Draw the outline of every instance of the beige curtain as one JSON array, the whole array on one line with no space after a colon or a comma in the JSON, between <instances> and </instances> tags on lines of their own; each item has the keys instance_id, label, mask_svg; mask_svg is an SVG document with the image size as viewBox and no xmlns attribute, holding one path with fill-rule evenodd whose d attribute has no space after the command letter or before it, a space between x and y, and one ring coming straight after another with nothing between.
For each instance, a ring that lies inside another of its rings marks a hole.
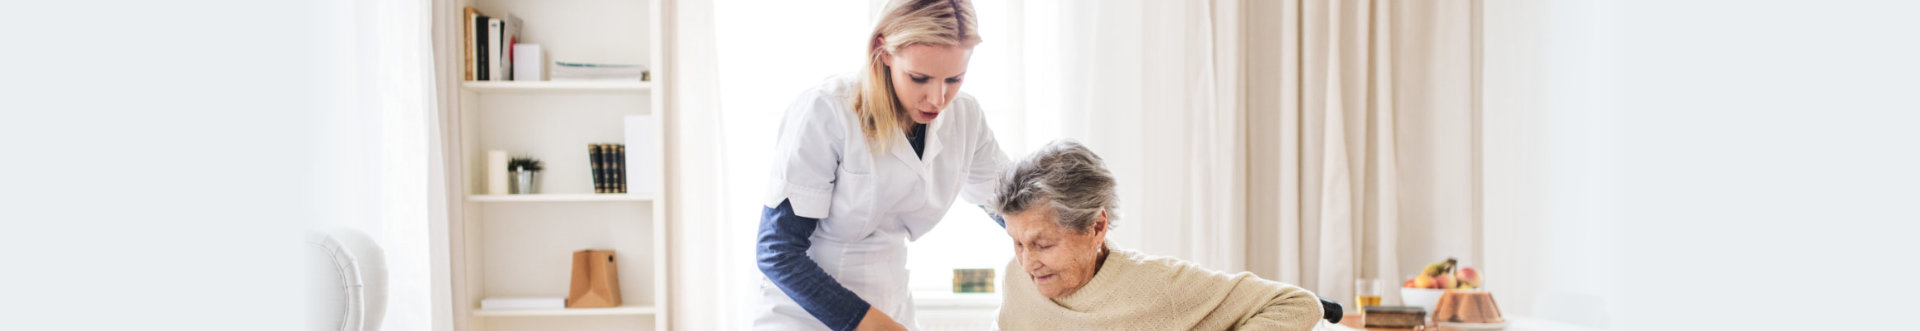
<instances>
[{"instance_id":1,"label":"beige curtain","mask_svg":"<svg viewBox=\"0 0 1920 331\"><path fill-rule=\"evenodd\" d=\"M1248 186L1247 268L1261 275L1313 289L1323 297L1351 305L1356 277L1384 278L1388 303L1398 302L1397 285L1420 265L1449 255L1471 261L1475 257L1472 207L1472 10L1470 1L1248 1L1246 15L1246 27Z\"/></svg>"}]
</instances>

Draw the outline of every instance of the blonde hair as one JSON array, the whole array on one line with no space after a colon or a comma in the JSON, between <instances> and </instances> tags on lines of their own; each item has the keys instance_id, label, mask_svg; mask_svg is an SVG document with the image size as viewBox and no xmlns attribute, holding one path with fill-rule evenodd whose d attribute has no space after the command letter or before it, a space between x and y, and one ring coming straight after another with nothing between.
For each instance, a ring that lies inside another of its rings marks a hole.
<instances>
[{"instance_id":1,"label":"blonde hair","mask_svg":"<svg viewBox=\"0 0 1920 331\"><path fill-rule=\"evenodd\" d=\"M903 107L894 92L892 77L882 56L913 45L928 45L973 47L981 41L977 32L975 15L969 0L894 0L889 3L868 39L867 71L861 82L859 92L853 95L852 108L860 120L862 132L874 152L885 151L891 141L886 135L902 131Z\"/></svg>"}]
</instances>

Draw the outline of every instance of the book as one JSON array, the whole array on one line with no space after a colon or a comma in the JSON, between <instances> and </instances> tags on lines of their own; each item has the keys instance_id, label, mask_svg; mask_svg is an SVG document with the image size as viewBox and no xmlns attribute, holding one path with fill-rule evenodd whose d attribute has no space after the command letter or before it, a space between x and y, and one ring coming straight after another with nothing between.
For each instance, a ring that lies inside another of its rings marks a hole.
<instances>
[{"instance_id":1,"label":"book","mask_svg":"<svg viewBox=\"0 0 1920 331\"><path fill-rule=\"evenodd\" d=\"M476 15L473 20L473 28L475 32L473 40L475 47L473 53L469 54L475 61L475 80L484 81L489 80L489 74L488 69L490 65L487 61L489 33L487 26L492 17L484 15Z\"/></svg>"},{"instance_id":2,"label":"book","mask_svg":"<svg viewBox=\"0 0 1920 331\"><path fill-rule=\"evenodd\" d=\"M610 178L610 191L613 193L626 193L626 181L624 172L625 158L625 146L620 144L611 144L612 150L609 172Z\"/></svg>"},{"instance_id":3,"label":"book","mask_svg":"<svg viewBox=\"0 0 1920 331\"><path fill-rule=\"evenodd\" d=\"M486 298L481 301L481 309L486 310L529 309L565 309L566 297L508 297L506 298Z\"/></svg>"},{"instance_id":4,"label":"book","mask_svg":"<svg viewBox=\"0 0 1920 331\"><path fill-rule=\"evenodd\" d=\"M477 67L476 58L472 55L477 54L476 47L476 35L475 26L472 24L482 13L472 7L464 7L463 37L462 41L464 54L463 58L464 72L464 80L476 80Z\"/></svg>"},{"instance_id":5,"label":"book","mask_svg":"<svg viewBox=\"0 0 1920 331\"><path fill-rule=\"evenodd\" d=\"M1365 328L1404 328L1408 329L1420 327L1426 325L1426 313L1424 308L1413 306L1370 306L1362 308L1363 324Z\"/></svg>"},{"instance_id":6,"label":"book","mask_svg":"<svg viewBox=\"0 0 1920 331\"><path fill-rule=\"evenodd\" d=\"M615 182L615 177L613 176L614 168L613 157L614 145L602 143L602 152L603 164L602 162L603 171L602 175L606 178L606 187L607 193L618 193L614 190Z\"/></svg>"},{"instance_id":7,"label":"book","mask_svg":"<svg viewBox=\"0 0 1920 331\"><path fill-rule=\"evenodd\" d=\"M550 80L610 80L633 81L646 81L648 72L647 67L643 65L623 64L606 64L556 61L548 74Z\"/></svg>"},{"instance_id":8,"label":"book","mask_svg":"<svg viewBox=\"0 0 1920 331\"><path fill-rule=\"evenodd\" d=\"M513 80L514 66L515 62L513 47L518 41L521 23L520 18L512 14L503 14L501 33L498 39L499 43L498 66L499 70L494 75L495 80L504 81Z\"/></svg>"},{"instance_id":9,"label":"book","mask_svg":"<svg viewBox=\"0 0 1920 331\"><path fill-rule=\"evenodd\" d=\"M604 161L601 144L589 144L589 159L594 193L606 193L605 186L604 172L602 166Z\"/></svg>"},{"instance_id":10,"label":"book","mask_svg":"<svg viewBox=\"0 0 1920 331\"><path fill-rule=\"evenodd\" d=\"M503 58L503 46L501 42L504 38L504 21L499 18L489 18L486 28L488 34L487 45L488 80L492 81L505 80L506 76L503 67L504 63Z\"/></svg>"},{"instance_id":11,"label":"book","mask_svg":"<svg viewBox=\"0 0 1920 331\"><path fill-rule=\"evenodd\" d=\"M989 268L956 268L952 270L954 274L953 281L953 293L994 293L995 269Z\"/></svg>"}]
</instances>

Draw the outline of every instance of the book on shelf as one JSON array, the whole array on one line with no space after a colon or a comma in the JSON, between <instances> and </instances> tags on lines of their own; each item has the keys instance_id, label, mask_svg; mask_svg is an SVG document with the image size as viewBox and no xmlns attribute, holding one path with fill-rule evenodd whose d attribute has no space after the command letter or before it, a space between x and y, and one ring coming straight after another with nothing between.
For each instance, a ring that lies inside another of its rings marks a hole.
<instances>
[{"instance_id":1,"label":"book on shelf","mask_svg":"<svg viewBox=\"0 0 1920 331\"><path fill-rule=\"evenodd\" d=\"M465 10L467 22L463 28L464 34L463 46L466 79L476 81L506 81L512 79L514 52L513 44L517 42L522 23L518 17L510 14L498 16L491 16L468 6Z\"/></svg>"},{"instance_id":2,"label":"book on shelf","mask_svg":"<svg viewBox=\"0 0 1920 331\"><path fill-rule=\"evenodd\" d=\"M595 193L605 194L626 193L623 169L625 165L623 144L603 143L589 144L589 157L590 161Z\"/></svg>"},{"instance_id":3,"label":"book on shelf","mask_svg":"<svg viewBox=\"0 0 1920 331\"><path fill-rule=\"evenodd\" d=\"M613 153L610 153L611 159L609 173L611 180L610 190L614 193L627 193L626 187L625 162L625 146L621 144L612 144Z\"/></svg>"},{"instance_id":4,"label":"book on shelf","mask_svg":"<svg viewBox=\"0 0 1920 331\"><path fill-rule=\"evenodd\" d=\"M495 71L491 72L490 77L495 81L509 81L513 79L512 75L514 62L513 46L518 40L520 31L521 21L518 17L509 13L498 19L500 26L495 32L496 39L492 61Z\"/></svg>"},{"instance_id":5,"label":"book on shelf","mask_svg":"<svg viewBox=\"0 0 1920 331\"><path fill-rule=\"evenodd\" d=\"M504 63L501 59L503 45L500 41L504 39L504 21L499 18L489 18L486 25L487 33L487 38L486 43L488 46L486 55L487 69L487 80L492 81L502 80Z\"/></svg>"},{"instance_id":6,"label":"book on shelf","mask_svg":"<svg viewBox=\"0 0 1920 331\"><path fill-rule=\"evenodd\" d=\"M566 297L508 297L506 298L486 298L481 301L481 309L488 310L536 309L560 309L565 308Z\"/></svg>"},{"instance_id":7,"label":"book on shelf","mask_svg":"<svg viewBox=\"0 0 1920 331\"><path fill-rule=\"evenodd\" d=\"M483 81L490 80L489 73L490 65L489 61L490 45L490 30L489 23L493 19L489 16L482 14L473 17L471 29L474 31L473 41L475 48L473 53L467 55L474 59L475 67L475 80Z\"/></svg>"},{"instance_id":8,"label":"book on shelf","mask_svg":"<svg viewBox=\"0 0 1920 331\"><path fill-rule=\"evenodd\" d=\"M473 24L479 17L485 15L472 7L464 7L463 37L462 41L463 49L464 73L464 80L477 80L477 65L476 58L472 55L477 53L477 32Z\"/></svg>"},{"instance_id":9,"label":"book on shelf","mask_svg":"<svg viewBox=\"0 0 1920 331\"><path fill-rule=\"evenodd\" d=\"M643 65L631 64L611 64L555 61L548 74L549 78L556 81L567 80L608 81L646 81L650 79L647 67Z\"/></svg>"},{"instance_id":10,"label":"book on shelf","mask_svg":"<svg viewBox=\"0 0 1920 331\"><path fill-rule=\"evenodd\" d=\"M603 144L589 144L589 159L594 193L607 193L605 184L603 163L604 159L602 151Z\"/></svg>"},{"instance_id":11,"label":"book on shelf","mask_svg":"<svg viewBox=\"0 0 1920 331\"><path fill-rule=\"evenodd\" d=\"M604 187L604 193L618 193L613 190L612 163L612 153L613 149L612 145L603 143L601 149L601 174Z\"/></svg>"}]
</instances>

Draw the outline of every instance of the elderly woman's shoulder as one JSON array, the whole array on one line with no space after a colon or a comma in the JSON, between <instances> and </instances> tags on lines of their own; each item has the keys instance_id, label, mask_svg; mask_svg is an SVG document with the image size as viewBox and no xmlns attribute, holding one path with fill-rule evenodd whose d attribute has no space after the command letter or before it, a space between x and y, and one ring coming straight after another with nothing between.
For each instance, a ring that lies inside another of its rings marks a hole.
<instances>
[{"instance_id":1,"label":"elderly woman's shoulder","mask_svg":"<svg viewBox=\"0 0 1920 331\"><path fill-rule=\"evenodd\" d=\"M1215 281L1239 283L1248 285L1255 284L1282 289L1289 288L1298 288L1297 286L1263 278L1248 271L1234 272L1230 273L1206 267L1197 263L1177 258L1153 255L1125 249L1114 249L1107 263L1119 262L1130 273L1149 278L1202 278L1206 281Z\"/></svg>"},{"instance_id":2,"label":"elderly woman's shoulder","mask_svg":"<svg viewBox=\"0 0 1920 331\"><path fill-rule=\"evenodd\" d=\"M1203 266L1197 263L1177 258L1149 254L1137 251L1125 249L1113 249L1106 263L1140 276L1152 278L1192 277L1201 276L1223 280L1233 277L1229 274Z\"/></svg>"}]
</instances>

